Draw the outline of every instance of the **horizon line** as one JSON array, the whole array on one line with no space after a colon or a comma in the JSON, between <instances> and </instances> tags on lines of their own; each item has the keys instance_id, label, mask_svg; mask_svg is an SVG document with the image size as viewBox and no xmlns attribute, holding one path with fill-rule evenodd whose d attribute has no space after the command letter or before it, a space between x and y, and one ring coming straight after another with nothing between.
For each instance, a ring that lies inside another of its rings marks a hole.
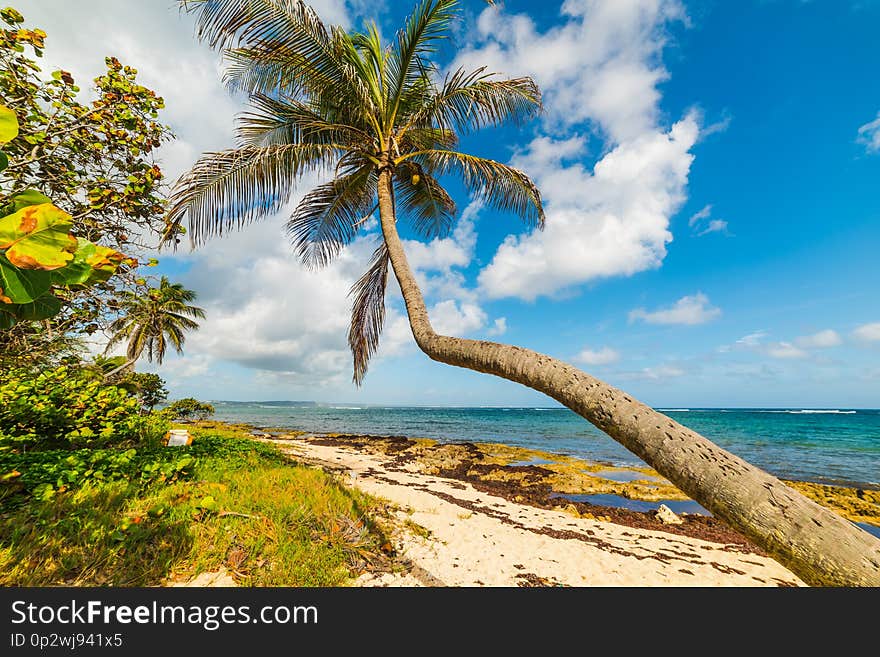
<instances>
[{"instance_id":1,"label":"horizon line","mask_svg":"<svg viewBox=\"0 0 880 657\"><path fill-rule=\"evenodd\" d=\"M309 400L251 400L211 399L209 403L262 404L294 404L318 406L385 408L416 408L439 409L445 408L460 409L520 409L571 410L562 405L544 406L529 406L513 404L483 405L443 404L420 404L365 402L321 402ZM792 405L788 406L679 406L668 405L660 406L649 406L654 410L662 412L684 412L698 410L793 410L816 411L833 411L837 410L870 411L880 410L878 407L834 406L819 407Z\"/></svg>"}]
</instances>

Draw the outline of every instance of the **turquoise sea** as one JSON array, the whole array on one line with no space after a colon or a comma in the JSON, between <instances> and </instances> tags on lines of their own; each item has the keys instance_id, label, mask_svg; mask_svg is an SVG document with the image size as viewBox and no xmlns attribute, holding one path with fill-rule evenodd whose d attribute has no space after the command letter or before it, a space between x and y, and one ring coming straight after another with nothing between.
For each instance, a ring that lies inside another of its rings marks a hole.
<instances>
[{"instance_id":1,"label":"turquoise sea","mask_svg":"<svg viewBox=\"0 0 880 657\"><path fill-rule=\"evenodd\" d=\"M571 411L561 408L476 407L472 408L428 407L392 407L314 404L306 402L224 402L215 402L217 420L245 423L260 427L278 427L319 433L332 432L433 438L445 441L495 442L564 454L616 465L641 465L639 459ZM691 409L658 409L737 455L777 476L790 479L873 488L880 488L880 410L847 409Z\"/></svg>"}]
</instances>

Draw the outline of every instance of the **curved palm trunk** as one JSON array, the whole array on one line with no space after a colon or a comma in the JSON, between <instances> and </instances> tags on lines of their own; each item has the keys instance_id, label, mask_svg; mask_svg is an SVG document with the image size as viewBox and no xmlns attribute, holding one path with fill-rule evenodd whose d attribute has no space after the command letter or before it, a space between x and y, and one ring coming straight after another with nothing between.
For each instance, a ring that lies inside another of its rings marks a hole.
<instances>
[{"instance_id":1,"label":"curved palm trunk","mask_svg":"<svg viewBox=\"0 0 880 657\"><path fill-rule=\"evenodd\" d=\"M420 290L410 268L397 230L390 169L384 167L380 172L379 201L382 230L397 280L403 294L413 334L419 347L433 360L494 375L535 389L561 402L634 453L711 512L745 534L810 585L880 586L880 541L837 514L813 502L774 477L721 448L700 435L615 388L557 359L516 346L443 336L433 331Z\"/></svg>"},{"instance_id":2,"label":"curved palm trunk","mask_svg":"<svg viewBox=\"0 0 880 657\"><path fill-rule=\"evenodd\" d=\"M103 377L105 381L110 379L117 374L127 370L133 370L133 367L140 355L138 355L138 358L128 359L125 363L105 374Z\"/></svg>"}]
</instances>

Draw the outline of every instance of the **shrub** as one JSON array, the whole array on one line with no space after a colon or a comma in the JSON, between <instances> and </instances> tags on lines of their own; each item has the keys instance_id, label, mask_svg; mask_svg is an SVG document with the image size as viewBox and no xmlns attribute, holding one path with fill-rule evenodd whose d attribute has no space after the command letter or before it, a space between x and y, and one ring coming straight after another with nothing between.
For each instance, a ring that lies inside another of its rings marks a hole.
<instances>
[{"instance_id":1,"label":"shrub","mask_svg":"<svg viewBox=\"0 0 880 657\"><path fill-rule=\"evenodd\" d=\"M21 447L54 448L98 447L109 445L129 445L157 440L167 427L167 420L159 416L142 416L140 402L119 386L105 384L100 374L84 369L60 367L34 375L14 370L0 373L0 437Z\"/></svg>"},{"instance_id":2,"label":"shrub","mask_svg":"<svg viewBox=\"0 0 880 657\"><path fill-rule=\"evenodd\" d=\"M196 419L203 420L214 414L215 410L212 404L201 402L193 398L185 398L176 401L169 405L166 410L172 417L184 419Z\"/></svg>"}]
</instances>

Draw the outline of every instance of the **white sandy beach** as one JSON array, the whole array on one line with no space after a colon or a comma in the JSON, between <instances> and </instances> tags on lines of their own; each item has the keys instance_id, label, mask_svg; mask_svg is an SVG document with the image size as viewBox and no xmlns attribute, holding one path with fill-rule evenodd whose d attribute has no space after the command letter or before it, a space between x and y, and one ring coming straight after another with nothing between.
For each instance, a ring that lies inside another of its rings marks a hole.
<instances>
[{"instance_id":1,"label":"white sandy beach","mask_svg":"<svg viewBox=\"0 0 880 657\"><path fill-rule=\"evenodd\" d=\"M409 573L364 574L358 582L365 586L731 586L779 586L804 585L796 576L770 558L743 551L739 546L726 545L660 531L647 530L578 517L559 510L548 510L514 502L479 491L467 483L386 466L387 457L359 452L345 447L312 444L302 439L269 441L299 459L341 472L343 482L390 502L400 527L393 539L398 556L410 564ZM427 538L405 528L407 520L431 532Z\"/></svg>"}]
</instances>

